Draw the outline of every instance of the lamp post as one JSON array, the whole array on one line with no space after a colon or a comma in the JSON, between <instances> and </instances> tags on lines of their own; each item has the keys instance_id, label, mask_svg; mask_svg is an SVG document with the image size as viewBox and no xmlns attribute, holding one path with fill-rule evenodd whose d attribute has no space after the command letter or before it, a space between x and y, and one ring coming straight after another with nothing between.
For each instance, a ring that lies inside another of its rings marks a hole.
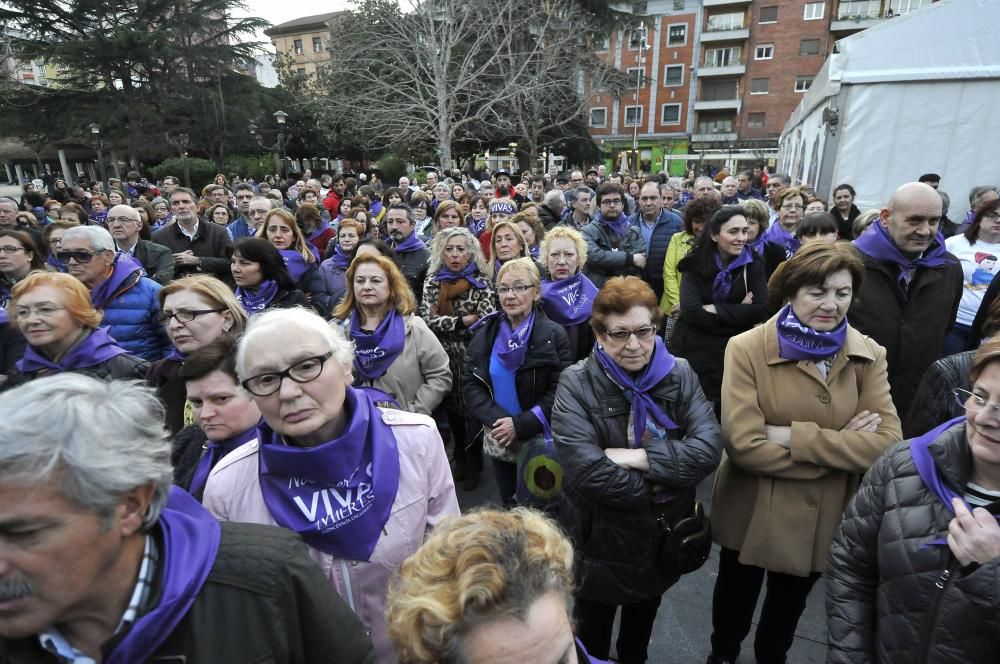
<instances>
[{"instance_id":1,"label":"lamp post","mask_svg":"<svg viewBox=\"0 0 1000 664\"><path fill-rule=\"evenodd\" d=\"M174 135L167 133L165 137L168 143L177 149L181 155L183 167L185 185L189 187L191 186L188 161L188 154L187 149L190 144L190 139L188 133L181 133Z\"/></svg>"},{"instance_id":2,"label":"lamp post","mask_svg":"<svg viewBox=\"0 0 1000 664\"><path fill-rule=\"evenodd\" d=\"M517 158L518 142L511 142L509 145L511 163L508 168L512 171L514 170L514 162Z\"/></svg>"},{"instance_id":3,"label":"lamp post","mask_svg":"<svg viewBox=\"0 0 1000 664\"><path fill-rule=\"evenodd\" d=\"M107 194L108 188L106 170L103 158L103 140L101 136L101 131L100 126L96 123L92 123L88 127L91 133L92 140L98 155L98 164L101 181L102 192Z\"/></svg>"},{"instance_id":4,"label":"lamp post","mask_svg":"<svg viewBox=\"0 0 1000 664\"><path fill-rule=\"evenodd\" d=\"M258 131L258 127L255 123L251 122L247 126L249 133L253 136L260 147L271 152L274 158L276 171L284 181L286 174L286 154L287 142L291 139L291 134L285 134L285 127L288 114L280 110L273 114L279 131L274 144L269 146L265 144L263 137Z\"/></svg>"},{"instance_id":5,"label":"lamp post","mask_svg":"<svg viewBox=\"0 0 1000 664\"><path fill-rule=\"evenodd\" d=\"M646 50L650 47L647 43L647 27L644 22L637 30L638 42L638 66L635 90L635 104L637 108L641 108L640 103L640 89L642 85L642 80L645 74L645 56ZM639 123L638 112L634 119L633 130L633 141L632 150L634 158L633 167L633 171L638 173L639 165L638 133Z\"/></svg>"}]
</instances>

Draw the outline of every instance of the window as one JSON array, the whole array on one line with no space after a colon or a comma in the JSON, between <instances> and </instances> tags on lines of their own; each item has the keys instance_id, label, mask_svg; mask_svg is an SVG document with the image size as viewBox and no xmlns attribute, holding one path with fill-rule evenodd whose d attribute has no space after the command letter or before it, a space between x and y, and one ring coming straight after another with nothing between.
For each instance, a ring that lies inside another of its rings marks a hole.
<instances>
[{"instance_id":1,"label":"window","mask_svg":"<svg viewBox=\"0 0 1000 664\"><path fill-rule=\"evenodd\" d=\"M668 27L667 45L672 47L679 46L683 46L686 44L687 28L687 24L675 24Z\"/></svg>"},{"instance_id":2,"label":"window","mask_svg":"<svg viewBox=\"0 0 1000 664\"><path fill-rule=\"evenodd\" d=\"M303 67L299 68L297 68L296 71L299 76L306 76L306 69Z\"/></svg>"},{"instance_id":3,"label":"window","mask_svg":"<svg viewBox=\"0 0 1000 664\"><path fill-rule=\"evenodd\" d=\"M294 39L294 53L297 55L302 55L304 51L303 48L303 43L301 39Z\"/></svg>"},{"instance_id":4,"label":"window","mask_svg":"<svg viewBox=\"0 0 1000 664\"><path fill-rule=\"evenodd\" d=\"M810 88L812 81L812 77L798 77L795 82L794 91L798 93L802 93L806 91Z\"/></svg>"},{"instance_id":5,"label":"window","mask_svg":"<svg viewBox=\"0 0 1000 664\"><path fill-rule=\"evenodd\" d=\"M738 99L739 95L738 88L738 81L735 79L720 79L708 78L702 80L699 100L704 101L730 101Z\"/></svg>"},{"instance_id":6,"label":"window","mask_svg":"<svg viewBox=\"0 0 1000 664\"><path fill-rule=\"evenodd\" d=\"M723 48L711 48L705 50L704 67L725 67L740 64L741 51L741 47L725 47Z\"/></svg>"},{"instance_id":7,"label":"window","mask_svg":"<svg viewBox=\"0 0 1000 664\"><path fill-rule=\"evenodd\" d=\"M666 86L679 86L684 84L684 65L666 65L664 71L663 84Z\"/></svg>"},{"instance_id":8,"label":"window","mask_svg":"<svg viewBox=\"0 0 1000 664\"><path fill-rule=\"evenodd\" d=\"M648 81L643 68L636 67L626 68L626 75L629 87L635 87L638 81L639 87L644 87Z\"/></svg>"},{"instance_id":9,"label":"window","mask_svg":"<svg viewBox=\"0 0 1000 664\"><path fill-rule=\"evenodd\" d=\"M744 14L741 12L732 12L730 13L717 14L708 16L706 32L742 29Z\"/></svg>"},{"instance_id":10,"label":"window","mask_svg":"<svg viewBox=\"0 0 1000 664\"><path fill-rule=\"evenodd\" d=\"M312 44L313 52L316 53L322 52L323 48L322 45L322 41L321 37L312 37Z\"/></svg>"},{"instance_id":11,"label":"window","mask_svg":"<svg viewBox=\"0 0 1000 664\"><path fill-rule=\"evenodd\" d=\"M646 43L644 31L637 29L631 29L627 31L626 36L628 40L628 46L629 50L638 50L641 46L648 45Z\"/></svg>"},{"instance_id":12,"label":"window","mask_svg":"<svg viewBox=\"0 0 1000 664\"><path fill-rule=\"evenodd\" d=\"M778 6L769 6L760 8L759 23L763 24L772 23L776 23L778 20Z\"/></svg>"},{"instance_id":13,"label":"window","mask_svg":"<svg viewBox=\"0 0 1000 664\"><path fill-rule=\"evenodd\" d=\"M642 124L643 108L640 106L625 106L625 113L624 126L633 127Z\"/></svg>"},{"instance_id":14,"label":"window","mask_svg":"<svg viewBox=\"0 0 1000 664\"><path fill-rule=\"evenodd\" d=\"M769 78L757 78L751 80L751 94L767 94L769 91Z\"/></svg>"},{"instance_id":15,"label":"window","mask_svg":"<svg viewBox=\"0 0 1000 664\"><path fill-rule=\"evenodd\" d=\"M607 108L591 108L589 114L589 127L607 127Z\"/></svg>"},{"instance_id":16,"label":"window","mask_svg":"<svg viewBox=\"0 0 1000 664\"><path fill-rule=\"evenodd\" d=\"M800 41L800 55L803 56L819 54L820 43L818 39L804 39Z\"/></svg>"},{"instance_id":17,"label":"window","mask_svg":"<svg viewBox=\"0 0 1000 664\"><path fill-rule=\"evenodd\" d=\"M897 0L897 2L893 2L893 9L896 15L902 15L916 10L933 2L933 0ZM886 16L889 16L887 7L887 12Z\"/></svg>"},{"instance_id":18,"label":"window","mask_svg":"<svg viewBox=\"0 0 1000 664\"><path fill-rule=\"evenodd\" d=\"M773 59L774 45L772 44L760 44L756 46L755 53L755 60L769 60Z\"/></svg>"},{"instance_id":19,"label":"window","mask_svg":"<svg viewBox=\"0 0 1000 664\"><path fill-rule=\"evenodd\" d=\"M597 51L607 51L610 46L610 36L606 35L597 43Z\"/></svg>"},{"instance_id":20,"label":"window","mask_svg":"<svg viewBox=\"0 0 1000 664\"><path fill-rule=\"evenodd\" d=\"M665 104L662 106L661 117L661 123L665 125L679 125L681 116L681 104L677 103L670 104Z\"/></svg>"},{"instance_id":21,"label":"window","mask_svg":"<svg viewBox=\"0 0 1000 664\"><path fill-rule=\"evenodd\" d=\"M705 134L713 134L732 133L734 128L733 116L729 115L715 115L707 113L699 113L698 133Z\"/></svg>"},{"instance_id":22,"label":"window","mask_svg":"<svg viewBox=\"0 0 1000 664\"><path fill-rule=\"evenodd\" d=\"M760 129L764 127L766 114L762 112L755 113L749 113L748 118L748 128Z\"/></svg>"},{"instance_id":23,"label":"window","mask_svg":"<svg viewBox=\"0 0 1000 664\"><path fill-rule=\"evenodd\" d=\"M825 2L807 2L804 7L804 11L803 20L818 20L824 18Z\"/></svg>"},{"instance_id":24,"label":"window","mask_svg":"<svg viewBox=\"0 0 1000 664\"><path fill-rule=\"evenodd\" d=\"M879 18L881 15L881 0L841 0L837 7L837 19L840 20L869 18Z\"/></svg>"}]
</instances>

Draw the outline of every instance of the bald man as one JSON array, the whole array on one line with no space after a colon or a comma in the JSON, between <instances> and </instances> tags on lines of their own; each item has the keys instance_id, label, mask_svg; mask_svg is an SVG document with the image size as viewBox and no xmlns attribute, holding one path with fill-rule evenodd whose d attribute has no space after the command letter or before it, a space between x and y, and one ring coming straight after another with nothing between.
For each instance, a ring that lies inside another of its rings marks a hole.
<instances>
[{"instance_id":1,"label":"bald man","mask_svg":"<svg viewBox=\"0 0 1000 664\"><path fill-rule=\"evenodd\" d=\"M883 346L887 352L888 376L892 398L905 431L909 406L921 379L928 366L942 356L945 337L955 321L963 290L963 272L958 260L945 250L943 238L938 231L942 213L942 200L934 189L923 183L912 182L903 185L895 191L878 219L854 244L861 252L865 267L864 282L854 298L847 317L851 325Z\"/></svg>"},{"instance_id":2,"label":"bald man","mask_svg":"<svg viewBox=\"0 0 1000 664\"><path fill-rule=\"evenodd\" d=\"M165 285L173 278L175 265L171 250L165 246L139 238L143 224L137 209L124 205L118 205L111 208L107 217L108 229L114 240L118 251L134 256L141 264L148 276L161 285Z\"/></svg>"}]
</instances>

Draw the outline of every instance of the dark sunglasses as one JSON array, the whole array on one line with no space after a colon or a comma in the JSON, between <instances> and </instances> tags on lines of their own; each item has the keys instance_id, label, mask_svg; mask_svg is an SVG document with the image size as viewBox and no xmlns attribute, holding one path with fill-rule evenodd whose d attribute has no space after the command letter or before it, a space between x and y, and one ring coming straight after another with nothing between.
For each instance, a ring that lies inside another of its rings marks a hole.
<instances>
[{"instance_id":1,"label":"dark sunglasses","mask_svg":"<svg viewBox=\"0 0 1000 664\"><path fill-rule=\"evenodd\" d=\"M61 251L56 253L56 258L63 263L68 263L70 259L74 259L77 263L84 264L91 262L92 258L96 255L104 252L105 250L90 252L83 250L76 250L74 251Z\"/></svg>"}]
</instances>

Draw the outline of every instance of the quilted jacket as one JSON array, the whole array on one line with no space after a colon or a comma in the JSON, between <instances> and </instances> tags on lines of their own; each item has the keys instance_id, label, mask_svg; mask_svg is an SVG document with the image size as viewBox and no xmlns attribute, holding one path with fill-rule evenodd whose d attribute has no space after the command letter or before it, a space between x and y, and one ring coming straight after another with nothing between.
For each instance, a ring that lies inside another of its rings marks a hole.
<instances>
[{"instance_id":1,"label":"quilted jacket","mask_svg":"<svg viewBox=\"0 0 1000 664\"><path fill-rule=\"evenodd\" d=\"M169 351L171 344L162 325L158 322L159 306L157 297L161 286L151 279L144 277L138 272L127 280L103 307L103 318L100 326L108 329L109 334L117 341L119 345L130 353L148 361L158 360Z\"/></svg>"},{"instance_id":2,"label":"quilted jacket","mask_svg":"<svg viewBox=\"0 0 1000 664\"><path fill-rule=\"evenodd\" d=\"M946 535L953 515L926 487L913 462L907 440L889 449L872 467L849 506L831 548L827 570L828 662L867 664L996 664L1000 649L1000 558L975 568L961 569L947 546L930 543ZM961 493L972 473L972 460L963 423L946 430L928 447L941 477L954 491Z\"/></svg>"}]
</instances>

